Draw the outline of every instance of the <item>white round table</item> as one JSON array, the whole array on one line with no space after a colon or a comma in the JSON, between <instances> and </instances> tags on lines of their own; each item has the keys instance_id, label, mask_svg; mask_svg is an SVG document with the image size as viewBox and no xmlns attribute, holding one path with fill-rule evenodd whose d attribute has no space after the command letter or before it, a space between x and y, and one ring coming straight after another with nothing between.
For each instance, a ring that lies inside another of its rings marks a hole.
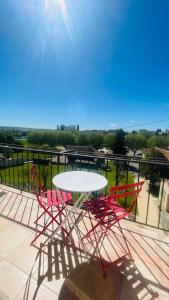
<instances>
[{"instance_id":1,"label":"white round table","mask_svg":"<svg viewBox=\"0 0 169 300\"><path fill-rule=\"evenodd\" d=\"M104 189L107 185L107 179L103 176L96 173L83 171L70 171L68 172L60 173L53 178L53 184L58 188L64 191L71 192L85 193L89 193L97 191Z\"/></svg>"},{"instance_id":2,"label":"white round table","mask_svg":"<svg viewBox=\"0 0 169 300\"><path fill-rule=\"evenodd\" d=\"M84 245L82 239L81 239L77 221L74 215L77 211L83 204L83 201L87 200L92 192L95 192L104 189L108 183L106 178L103 176L96 173L83 171L67 171L69 172L64 172L57 175L53 178L53 184L59 189L66 192L75 192L80 193L79 197L71 208L67 212L66 216L62 222L61 225L65 224L68 220L71 221L72 229L75 228L80 245L81 244L82 248L86 255L87 257L88 255ZM80 219L78 216L78 222L81 222L80 221L83 216L83 214L82 213ZM57 232L58 228L57 230L54 232Z\"/></svg>"}]
</instances>

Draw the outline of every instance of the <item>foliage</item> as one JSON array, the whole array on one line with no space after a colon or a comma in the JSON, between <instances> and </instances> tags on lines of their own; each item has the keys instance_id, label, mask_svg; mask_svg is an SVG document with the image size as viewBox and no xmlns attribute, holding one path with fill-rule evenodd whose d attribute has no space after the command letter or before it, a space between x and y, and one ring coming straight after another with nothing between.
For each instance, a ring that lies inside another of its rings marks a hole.
<instances>
[{"instance_id":1,"label":"foliage","mask_svg":"<svg viewBox=\"0 0 169 300\"><path fill-rule=\"evenodd\" d=\"M79 125L73 125L67 126L62 124L61 126L57 125L57 130L10 130L12 131L2 130L0 132L0 143L13 144L17 144L22 143L23 135L25 138L23 142L25 146L35 146L47 148L55 148L59 145L64 146L68 145L91 146L96 149L100 149L104 146L112 150L116 154L126 154L126 148L127 146L136 153L137 150L146 147L146 139L148 139L148 146L151 147L157 146L162 148L166 148L169 144L169 135L167 129L164 133L159 129L156 130L156 133L151 131L145 130L134 131L131 133L126 133L121 129L116 130L112 132L106 132L108 133L97 131L79 131Z\"/></svg>"},{"instance_id":2,"label":"foliage","mask_svg":"<svg viewBox=\"0 0 169 300\"><path fill-rule=\"evenodd\" d=\"M69 126L62 124L61 125L57 125L57 130L60 131L58 130L63 131L79 131L79 124L75 125L67 125Z\"/></svg>"},{"instance_id":3,"label":"foliage","mask_svg":"<svg viewBox=\"0 0 169 300\"><path fill-rule=\"evenodd\" d=\"M28 142L31 144L35 144L41 146L39 145L47 144L51 147L53 147L57 145L62 145L64 146L69 145L73 145L77 144L81 146L86 146L90 145L97 149L98 149L103 146L104 142L104 137L103 135L98 133L94 133L78 132L79 131L74 132L63 130L64 131L58 130L60 131L42 131L44 132L38 131L33 131L29 133L28 138Z\"/></svg>"},{"instance_id":4,"label":"foliage","mask_svg":"<svg viewBox=\"0 0 169 300\"><path fill-rule=\"evenodd\" d=\"M3 157L7 158L7 159L11 157L12 155L12 151L10 147L8 146L4 146L6 147L2 147L1 146L0 151L3 155Z\"/></svg>"},{"instance_id":5,"label":"foliage","mask_svg":"<svg viewBox=\"0 0 169 300\"><path fill-rule=\"evenodd\" d=\"M113 147L114 154L120 154L125 155L127 152L125 145L125 132L121 129L117 130L116 130L115 134L114 149Z\"/></svg>"},{"instance_id":6,"label":"foliage","mask_svg":"<svg viewBox=\"0 0 169 300\"><path fill-rule=\"evenodd\" d=\"M28 137L28 141L30 144L34 144L39 145L47 144L51 147L55 147L57 145L62 145L64 146L68 144L75 144L75 137L72 132L66 131L45 131L41 132L37 131L33 131L29 133Z\"/></svg>"},{"instance_id":7,"label":"foliage","mask_svg":"<svg viewBox=\"0 0 169 300\"><path fill-rule=\"evenodd\" d=\"M106 135L105 140L105 146L110 149L115 153L113 154L126 154L125 139L125 132L121 129L117 130L114 133L110 133Z\"/></svg>"},{"instance_id":8,"label":"foliage","mask_svg":"<svg viewBox=\"0 0 169 300\"><path fill-rule=\"evenodd\" d=\"M167 148L167 147L169 144L167 137L159 135L154 135L148 139L148 147L154 147Z\"/></svg>"},{"instance_id":9,"label":"foliage","mask_svg":"<svg viewBox=\"0 0 169 300\"><path fill-rule=\"evenodd\" d=\"M155 131L155 135L157 135L161 134L162 130L159 128Z\"/></svg>"},{"instance_id":10,"label":"foliage","mask_svg":"<svg viewBox=\"0 0 169 300\"><path fill-rule=\"evenodd\" d=\"M77 144L80 146L88 146L89 145L89 141L88 134L86 133L80 132L77 137Z\"/></svg>"},{"instance_id":11,"label":"foliage","mask_svg":"<svg viewBox=\"0 0 169 300\"><path fill-rule=\"evenodd\" d=\"M96 149L98 149L102 147L103 147L104 143L104 138L102 134L98 133L92 133L88 134L88 140L90 145Z\"/></svg>"},{"instance_id":12,"label":"foliage","mask_svg":"<svg viewBox=\"0 0 169 300\"><path fill-rule=\"evenodd\" d=\"M77 142L75 140L75 135L71 132L69 131L65 131L61 132L61 131L56 135L56 139L57 143L56 142L55 146L57 145L61 145L65 146L68 145L73 145Z\"/></svg>"},{"instance_id":13,"label":"foliage","mask_svg":"<svg viewBox=\"0 0 169 300\"><path fill-rule=\"evenodd\" d=\"M140 129L138 132L138 133L142 134L146 139L149 139L154 133L155 132L145 129ZM137 130L136 132L134 133L137 133Z\"/></svg>"},{"instance_id":14,"label":"foliage","mask_svg":"<svg viewBox=\"0 0 169 300\"><path fill-rule=\"evenodd\" d=\"M114 149L115 139L115 134L114 133L110 133L106 135L105 138L105 144L106 148L113 150Z\"/></svg>"},{"instance_id":15,"label":"foliage","mask_svg":"<svg viewBox=\"0 0 169 300\"><path fill-rule=\"evenodd\" d=\"M10 144L15 143L15 139L11 132L7 131L0 131L0 143L6 143Z\"/></svg>"},{"instance_id":16,"label":"foliage","mask_svg":"<svg viewBox=\"0 0 169 300\"><path fill-rule=\"evenodd\" d=\"M50 147L54 147L56 144L56 136L55 132L49 132L33 131L28 134L28 143L38 145L48 144Z\"/></svg>"},{"instance_id":17,"label":"foliage","mask_svg":"<svg viewBox=\"0 0 169 300\"><path fill-rule=\"evenodd\" d=\"M144 136L143 134L128 133L125 137L126 144L130 150L132 150L135 157L136 152L141 149L146 148L147 144L147 140Z\"/></svg>"},{"instance_id":18,"label":"foliage","mask_svg":"<svg viewBox=\"0 0 169 300\"><path fill-rule=\"evenodd\" d=\"M148 163L144 163L142 164L141 165L141 174L148 180L150 180L151 184L154 185L158 182L163 178L165 179L169 178L169 169L165 166L159 165L154 163L152 164ZM153 149L154 150L151 150L147 153L145 158L148 159L162 159L165 161L167 161L167 159L159 152Z\"/></svg>"}]
</instances>

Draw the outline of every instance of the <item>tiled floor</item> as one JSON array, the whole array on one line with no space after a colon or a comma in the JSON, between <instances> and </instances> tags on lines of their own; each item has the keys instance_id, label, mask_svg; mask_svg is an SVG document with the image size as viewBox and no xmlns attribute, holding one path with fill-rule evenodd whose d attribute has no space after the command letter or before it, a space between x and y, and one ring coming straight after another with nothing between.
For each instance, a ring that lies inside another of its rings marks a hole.
<instances>
[{"instance_id":1,"label":"tiled floor","mask_svg":"<svg viewBox=\"0 0 169 300\"><path fill-rule=\"evenodd\" d=\"M32 195L0 185L0 299L4 300L9 299L23 300L40 299L38 300L48 299L71 300L82 299L86 300L93 299L101 300L106 299L132 300L139 299L169 299L169 234L163 232L126 221L122 223L134 261L130 261L125 255L124 244L118 232L112 233L106 237L102 250L102 254L108 263L106 280L103 278L100 265L97 261L93 262L89 262L82 251L78 250L77 235L73 233L74 239L69 240L69 244L61 242L59 237L52 242L45 243L46 237L41 237L38 241L36 247L30 246L30 243L33 238L35 226L34 221L37 214L38 205L36 200ZM88 223L87 218L84 223L79 224L84 230Z\"/></svg>"}]
</instances>

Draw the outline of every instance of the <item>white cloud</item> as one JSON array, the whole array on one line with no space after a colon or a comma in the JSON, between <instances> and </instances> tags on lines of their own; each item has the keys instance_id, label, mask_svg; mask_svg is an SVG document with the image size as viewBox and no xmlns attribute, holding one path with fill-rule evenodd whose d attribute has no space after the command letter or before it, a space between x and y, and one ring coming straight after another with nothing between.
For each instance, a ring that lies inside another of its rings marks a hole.
<instances>
[{"instance_id":1,"label":"white cloud","mask_svg":"<svg viewBox=\"0 0 169 300\"><path fill-rule=\"evenodd\" d=\"M131 120L130 123L134 124L135 122L135 120Z\"/></svg>"},{"instance_id":2,"label":"white cloud","mask_svg":"<svg viewBox=\"0 0 169 300\"><path fill-rule=\"evenodd\" d=\"M117 126L117 124L116 123L112 123L111 122L110 127L116 128Z\"/></svg>"}]
</instances>

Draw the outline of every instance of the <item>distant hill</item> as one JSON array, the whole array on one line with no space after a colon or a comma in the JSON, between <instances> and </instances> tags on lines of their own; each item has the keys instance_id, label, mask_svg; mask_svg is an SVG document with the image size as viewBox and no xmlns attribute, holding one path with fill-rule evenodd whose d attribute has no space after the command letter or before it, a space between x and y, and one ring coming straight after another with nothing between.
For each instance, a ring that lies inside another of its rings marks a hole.
<instances>
[{"instance_id":1,"label":"distant hill","mask_svg":"<svg viewBox=\"0 0 169 300\"><path fill-rule=\"evenodd\" d=\"M13 131L41 131L45 130L43 131L50 130L56 130L54 129L49 129L35 128L18 127L3 126L0 126L0 130Z\"/></svg>"}]
</instances>

